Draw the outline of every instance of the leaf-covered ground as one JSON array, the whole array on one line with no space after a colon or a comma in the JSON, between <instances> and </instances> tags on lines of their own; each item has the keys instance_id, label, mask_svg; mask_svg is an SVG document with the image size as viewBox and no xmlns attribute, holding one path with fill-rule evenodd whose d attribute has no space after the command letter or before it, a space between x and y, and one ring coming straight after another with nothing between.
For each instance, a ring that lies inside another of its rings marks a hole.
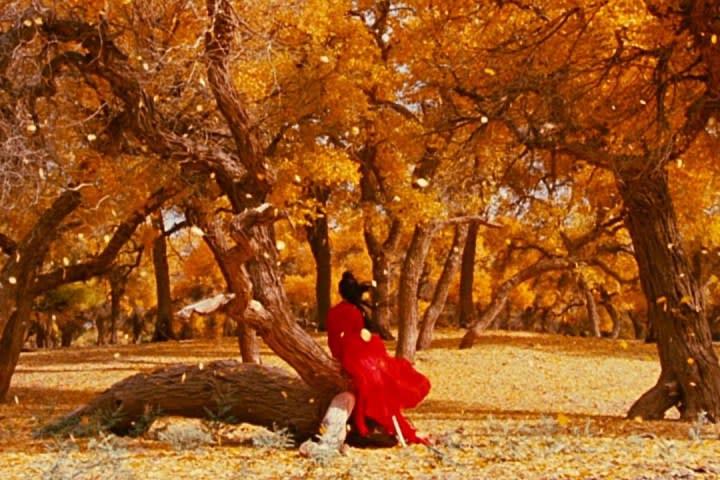
<instances>
[{"instance_id":1,"label":"leaf-covered ground","mask_svg":"<svg viewBox=\"0 0 720 480\"><path fill-rule=\"evenodd\" d=\"M165 344L43 351L22 354L7 404L0 404L0 479L157 479L334 478L373 479L710 479L720 478L720 427L702 422L636 422L622 418L632 402L656 381L659 369L654 346L632 341L489 332L472 350L457 350L461 332L441 331L432 349L418 353L417 368L429 376L434 387L426 401L408 415L421 432L431 435L434 447L415 446L384 449L349 449L345 455L305 458L294 448L285 448L283 436L250 426L224 428L205 422L165 419L144 438L120 438L102 435L88 439L33 440L31 430L87 402L93 395L129 375L177 362L199 362L238 357L235 340L175 342ZM265 363L283 365L265 349Z\"/></svg>"}]
</instances>

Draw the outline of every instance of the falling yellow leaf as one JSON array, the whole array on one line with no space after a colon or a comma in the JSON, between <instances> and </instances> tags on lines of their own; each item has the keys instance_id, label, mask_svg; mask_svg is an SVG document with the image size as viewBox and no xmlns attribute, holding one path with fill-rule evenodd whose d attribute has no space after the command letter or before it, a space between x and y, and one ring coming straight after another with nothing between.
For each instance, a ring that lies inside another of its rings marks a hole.
<instances>
[{"instance_id":1,"label":"falling yellow leaf","mask_svg":"<svg viewBox=\"0 0 720 480\"><path fill-rule=\"evenodd\" d=\"M287 400L288 396L287 392L283 391L281 391L281 397L282 395L285 400L286 398Z\"/></svg>"},{"instance_id":2,"label":"falling yellow leaf","mask_svg":"<svg viewBox=\"0 0 720 480\"><path fill-rule=\"evenodd\" d=\"M417 186L421 188L425 188L425 187L429 186L429 181L426 179L422 178L418 178L416 181Z\"/></svg>"},{"instance_id":3,"label":"falling yellow leaf","mask_svg":"<svg viewBox=\"0 0 720 480\"><path fill-rule=\"evenodd\" d=\"M13 285L14 285L18 282L17 281L16 277L12 276L11 275L8 279L8 282Z\"/></svg>"},{"instance_id":4,"label":"falling yellow leaf","mask_svg":"<svg viewBox=\"0 0 720 480\"><path fill-rule=\"evenodd\" d=\"M371 339L372 335L370 331L364 328L363 328L360 333L361 337L365 342L369 342Z\"/></svg>"},{"instance_id":5,"label":"falling yellow leaf","mask_svg":"<svg viewBox=\"0 0 720 480\"><path fill-rule=\"evenodd\" d=\"M494 76L496 73L497 72L493 69L489 67L487 67L484 69L484 73L488 74L486 75Z\"/></svg>"},{"instance_id":6,"label":"falling yellow leaf","mask_svg":"<svg viewBox=\"0 0 720 480\"><path fill-rule=\"evenodd\" d=\"M713 45L718 43L718 38L717 34L712 34L711 38L711 42Z\"/></svg>"},{"instance_id":7,"label":"falling yellow leaf","mask_svg":"<svg viewBox=\"0 0 720 480\"><path fill-rule=\"evenodd\" d=\"M691 366L695 364L695 362L694 358L690 357L687 360L688 365L692 365Z\"/></svg>"},{"instance_id":8,"label":"falling yellow leaf","mask_svg":"<svg viewBox=\"0 0 720 480\"><path fill-rule=\"evenodd\" d=\"M184 384L186 380L186 373L184 372L181 377L181 384Z\"/></svg>"},{"instance_id":9,"label":"falling yellow leaf","mask_svg":"<svg viewBox=\"0 0 720 480\"><path fill-rule=\"evenodd\" d=\"M656 304L663 304L667 302L667 298L665 296L661 296L656 299Z\"/></svg>"},{"instance_id":10,"label":"falling yellow leaf","mask_svg":"<svg viewBox=\"0 0 720 480\"><path fill-rule=\"evenodd\" d=\"M201 361L198 365L198 369L201 370L205 369L204 368L204 365Z\"/></svg>"},{"instance_id":11,"label":"falling yellow leaf","mask_svg":"<svg viewBox=\"0 0 720 480\"><path fill-rule=\"evenodd\" d=\"M628 345L627 341L623 340L622 339L619 343L620 347L624 349L628 349Z\"/></svg>"}]
</instances>

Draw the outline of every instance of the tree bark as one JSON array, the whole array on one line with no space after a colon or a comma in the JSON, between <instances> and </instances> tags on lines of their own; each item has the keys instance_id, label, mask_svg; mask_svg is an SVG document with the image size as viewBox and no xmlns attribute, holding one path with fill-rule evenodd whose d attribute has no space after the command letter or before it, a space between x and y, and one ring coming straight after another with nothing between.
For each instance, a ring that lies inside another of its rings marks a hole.
<instances>
[{"instance_id":1,"label":"tree bark","mask_svg":"<svg viewBox=\"0 0 720 480\"><path fill-rule=\"evenodd\" d=\"M372 321L379 331L382 338L386 340L394 339L391 330L391 320L394 314L395 299L393 295L393 286L395 277L393 263L396 257L400 239L401 222L391 211L385 211L383 215L379 215L375 207L387 200L383 180L376 165L377 149L374 145L366 144L358 154L361 177L360 182L361 200L364 207L363 224L363 235L371 261L373 278L375 285L373 292L373 302L375 306L372 317ZM382 240L375 231L379 223L385 223L387 232Z\"/></svg>"},{"instance_id":2,"label":"tree bark","mask_svg":"<svg viewBox=\"0 0 720 480\"><path fill-rule=\"evenodd\" d=\"M720 366L712 344L710 331L705 316L704 300L683 247L668 187L666 170L654 169L642 174L635 171L619 171L617 181L628 215L627 224L632 240L640 275L641 285L647 301L649 321L656 335L662 372L658 384L632 406L628 415L645 418L661 418L670 404L678 407L683 419L694 420L703 412L714 421L720 420ZM677 395L670 395L669 390L662 386L667 384L677 384Z\"/></svg>"},{"instance_id":3,"label":"tree bark","mask_svg":"<svg viewBox=\"0 0 720 480\"><path fill-rule=\"evenodd\" d=\"M612 299L610 294L605 288L601 286L600 289L601 300L601 304L605 309L610 317L612 321L613 327L610 336L611 338L615 339L619 338L622 326L622 319L619 313L612 303Z\"/></svg>"},{"instance_id":4,"label":"tree bark","mask_svg":"<svg viewBox=\"0 0 720 480\"><path fill-rule=\"evenodd\" d=\"M481 317L471 326L461 341L460 348L470 348L479 337L483 331L491 325L503 310L510 294L515 287L527 280L549 271L558 270L563 270L572 267L574 263L573 259L566 257L556 257L554 258L544 258L517 273L503 283L494 293L491 301Z\"/></svg>"},{"instance_id":5,"label":"tree bark","mask_svg":"<svg viewBox=\"0 0 720 480\"><path fill-rule=\"evenodd\" d=\"M597 338L601 337L600 324L599 315L596 302L592 291L584 280L580 277L578 284L583 294L590 328L592 335Z\"/></svg>"},{"instance_id":6,"label":"tree bark","mask_svg":"<svg viewBox=\"0 0 720 480\"><path fill-rule=\"evenodd\" d=\"M0 272L0 281L3 285L0 289L0 331L3 335L0 339L0 402L7 395L29 324L34 296L31 292L35 282L37 270L42 264L49 246L58 234L58 229L67 216L81 204L81 198L78 191L64 191L41 216L35 225L21 241Z\"/></svg>"},{"instance_id":7,"label":"tree bark","mask_svg":"<svg viewBox=\"0 0 720 480\"><path fill-rule=\"evenodd\" d=\"M392 288L394 281L393 269L392 266L393 250L387 251L378 241L377 246L370 247L376 243L371 242L367 242L368 235L365 235L366 243L371 259L372 270L375 283L375 287L372 292L372 296L374 307L372 314L372 320L374 325L376 325L382 338L386 340L392 340L394 337L391 331L391 319L394 315L393 308L395 303Z\"/></svg>"},{"instance_id":8,"label":"tree bark","mask_svg":"<svg viewBox=\"0 0 720 480\"><path fill-rule=\"evenodd\" d=\"M120 302L126 286L126 278L120 269L115 269L110 272L111 307L110 344L117 345L119 341L118 334L118 325L121 314Z\"/></svg>"},{"instance_id":9,"label":"tree bark","mask_svg":"<svg viewBox=\"0 0 720 480\"><path fill-rule=\"evenodd\" d=\"M167 246L163 223L162 212L155 221L159 234L153 243L153 248L152 255L156 285L157 307L157 315L155 323L155 329L152 338L152 342L161 342L175 339L176 337L173 331L173 318L170 283L169 267L167 257Z\"/></svg>"},{"instance_id":10,"label":"tree bark","mask_svg":"<svg viewBox=\"0 0 720 480\"><path fill-rule=\"evenodd\" d=\"M217 220L204 210L200 204L197 202L187 209L186 214L190 222L200 227L204 232L204 240L210 249L222 273L229 290L235 297L226 309L227 313L234 319L237 325L236 333L238 338L238 344L243 362L250 363L261 363L257 337L254 330L243 322L243 315L252 297L253 288L244 265L248 258L255 253L249 241L243 233L234 247L230 247ZM249 217L255 213L251 211L246 211L235 219L235 221L250 221ZM243 226L239 229L249 228L248 224Z\"/></svg>"},{"instance_id":11,"label":"tree bark","mask_svg":"<svg viewBox=\"0 0 720 480\"><path fill-rule=\"evenodd\" d=\"M459 325L465 327L475 324L475 307L473 299L473 286L477 237L480 223L471 221L463 250L461 266L460 293L458 319Z\"/></svg>"},{"instance_id":12,"label":"tree bark","mask_svg":"<svg viewBox=\"0 0 720 480\"><path fill-rule=\"evenodd\" d=\"M315 186L310 189L312 196L320 205L312 218L308 218L309 224L306 228L307 237L315 263L315 270L316 276L315 283L317 319L318 331L326 331L327 313L331 305L331 278L332 274L331 255L329 240L328 222L326 212L326 208L330 192L328 187Z\"/></svg>"},{"instance_id":13,"label":"tree bark","mask_svg":"<svg viewBox=\"0 0 720 480\"><path fill-rule=\"evenodd\" d=\"M453 278L457 272L461 263L462 251L462 246L465 244L469 229L468 224L460 224L455 227L455 232L452 245L444 263L443 269L434 291L430 305L424 314L417 343L417 350L427 349L431 345L434 328L437 320L445 305L449 289Z\"/></svg>"},{"instance_id":14,"label":"tree bark","mask_svg":"<svg viewBox=\"0 0 720 480\"><path fill-rule=\"evenodd\" d=\"M223 416L212 419L235 423L248 423L274 429L286 429L298 443L317 433L322 416L332 397L320 395L295 376L279 368L223 360L204 365L174 365L148 373L140 373L122 380L95 397L92 401L61 419L46 426L39 432L40 436L63 434L81 434L90 427L97 427L120 435L141 434L149 427L156 416L180 416L194 418L209 418L219 413Z\"/></svg>"},{"instance_id":15,"label":"tree bark","mask_svg":"<svg viewBox=\"0 0 720 480\"><path fill-rule=\"evenodd\" d=\"M400 278L398 305L399 326L398 333L398 341L396 351L396 356L412 362L414 358L418 335L418 288L424 265L431 243L434 234L437 228L435 224L416 225L412 239L404 260Z\"/></svg>"}]
</instances>

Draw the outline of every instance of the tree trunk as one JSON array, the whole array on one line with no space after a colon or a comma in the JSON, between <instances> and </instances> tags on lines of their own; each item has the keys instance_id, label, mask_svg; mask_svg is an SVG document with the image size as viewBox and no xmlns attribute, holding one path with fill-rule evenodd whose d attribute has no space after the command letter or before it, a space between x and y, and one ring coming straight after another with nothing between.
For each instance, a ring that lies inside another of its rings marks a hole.
<instances>
[{"instance_id":1,"label":"tree trunk","mask_svg":"<svg viewBox=\"0 0 720 480\"><path fill-rule=\"evenodd\" d=\"M574 263L573 259L568 257L564 258L557 257L555 258L544 258L529 267L517 273L506 281L494 292L492 300L482 315L469 329L461 341L460 348L470 348L485 329L493 323L498 315L502 312L509 296L514 288L525 281L548 271L568 269L572 267Z\"/></svg>"},{"instance_id":2,"label":"tree trunk","mask_svg":"<svg viewBox=\"0 0 720 480\"><path fill-rule=\"evenodd\" d=\"M35 225L18 245L15 251L9 257L0 273L0 329L2 333L0 340L0 401L4 400L9 389L29 323L34 297L31 290L35 282L37 269L41 266L49 246L56 236L59 228L64 219L81 204L81 198L78 191L66 191L61 194L41 216Z\"/></svg>"},{"instance_id":3,"label":"tree trunk","mask_svg":"<svg viewBox=\"0 0 720 480\"><path fill-rule=\"evenodd\" d=\"M473 298L474 266L475 262L477 238L480 223L471 221L462 254L460 288L460 293L458 319L460 326L467 327L475 324L475 308Z\"/></svg>"},{"instance_id":4,"label":"tree trunk","mask_svg":"<svg viewBox=\"0 0 720 480\"><path fill-rule=\"evenodd\" d=\"M210 249L222 273L230 292L235 294L235 297L225 311L236 321L237 327L236 332L242 360L246 363L260 363L261 361L257 337L254 330L249 326L243 323L243 315L252 297L253 288L244 265L248 258L254 253L249 241L243 232L236 246L230 247L223 233L219 222L202 209L202 206L196 203L185 212L189 220L194 224L200 226L205 233L203 238ZM241 221L248 218L254 212L248 211L236 217L236 221Z\"/></svg>"},{"instance_id":5,"label":"tree trunk","mask_svg":"<svg viewBox=\"0 0 720 480\"><path fill-rule=\"evenodd\" d=\"M327 312L330 308L331 298L331 254L329 240L328 222L326 214L326 207L330 191L327 187L316 187L311 189L313 196L321 205L317 210L312 218L308 218L309 224L306 228L307 237L315 263L315 269L316 275L315 284L317 315L317 325L319 331L326 331Z\"/></svg>"},{"instance_id":6,"label":"tree trunk","mask_svg":"<svg viewBox=\"0 0 720 480\"><path fill-rule=\"evenodd\" d=\"M28 297L18 299L17 308L10 317L9 321L6 323L0 339L0 400L4 400L10 387L10 383L19 359L23 344L30 321L30 317L32 310L32 299Z\"/></svg>"},{"instance_id":7,"label":"tree trunk","mask_svg":"<svg viewBox=\"0 0 720 480\"><path fill-rule=\"evenodd\" d=\"M610 294L604 287L600 287L601 301L602 306L604 307L610 317L612 321L613 327L610 336L611 338L615 339L619 338L622 326L622 319L620 315L612 303L612 299Z\"/></svg>"},{"instance_id":8,"label":"tree trunk","mask_svg":"<svg viewBox=\"0 0 720 480\"><path fill-rule=\"evenodd\" d=\"M468 224L460 224L455 227L455 232L452 245L445 261L442 272L436 286L430 305L424 314L417 343L417 349L420 350L429 348L432 341L433 331L437 320L444 307L452 280L456 273L459 267L462 254L462 246L465 244L469 229Z\"/></svg>"},{"instance_id":9,"label":"tree trunk","mask_svg":"<svg viewBox=\"0 0 720 480\"><path fill-rule=\"evenodd\" d=\"M172 328L173 318L171 299L171 292L168 259L167 258L167 246L162 217L162 212L156 222L159 233L158 237L154 240L152 254L156 285L157 307L157 314L152 341L157 342L172 340L176 338Z\"/></svg>"},{"instance_id":10,"label":"tree trunk","mask_svg":"<svg viewBox=\"0 0 720 480\"><path fill-rule=\"evenodd\" d=\"M598 338L601 337L599 314L592 290L588 286L584 280L580 277L578 284L583 294L591 332L593 336Z\"/></svg>"},{"instance_id":11,"label":"tree trunk","mask_svg":"<svg viewBox=\"0 0 720 480\"><path fill-rule=\"evenodd\" d=\"M345 379L341 374L338 365L317 342L298 325L289 309L284 289L274 267L276 260L275 243L267 226L261 225L249 229L253 244L258 246L258 253L247 264L255 289L255 296L259 303L250 302L250 307L243 313L243 319L260 334L271 349L293 367L308 385L322 391L330 389L333 395L349 388ZM266 311L259 306L268 307Z\"/></svg>"},{"instance_id":12,"label":"tree trunk","mask_svg":"<svg viewBox=\"0 0 720 480\"><path fill-rule=\"evenodd\" d=\"M394 277L392 267L392 253L383 250L378 251L370 251L373 276L375 283L375 287L372 292L374 308L372 314L372 323L377 326L381 337L386 340L394 340L391 330L391 319L394 315L393 311L394 301L392 289Z\"/></svg>"},{"instance_id":13,"label":"tree trunk","mask_svg":"<svg viewBox=\"0 0 720 480\"><path fill-rule=\"evenodd\" d=\"M118 325L121 314L120 302L125 290L125 278L121 270L116 269L111 271L109 276L110 280L111 296L111 301L110 344L114 345L119 343L118 332Z\"/></svg>"},{"instance_id":14,"label":"tree trunk","mask_svg":"<svg viewBox=\"0 0 720 480\"><path fill-rule=\"evenodd\" d=\"M662 371L658 383L648 392L635 402L628 413L628 417L661 418L670 405L678 406L683 419L694 420L704 411L714 421L720 420L720 366L712 344L701 290L693 274L681 240L667 182L667 173L662 169L654 169L643 174L633 171L619 171L618 185L628 214L627 225L632 239L642 287L647 301L649 322L655 331ZM667 389L668 384L676 385L677 389Z\"/></svg>"},{"instance_id":15,"label":"tree trunk","mask_svg":"<svg viewBox=\"0 0 720 480\"><path fill-rule=\"evenodd\" d=\"M400 278L398 305L399 326L398 333L398 341L396 351L396 356L414 362L415 351L418 334L418 288L424 265L431 243L434 234L437 227L433 224L416 225L412 239L404 260Z\"/></svg>"},{"instance_id":16,"label":"tree trunk","mask_svg":"<svg viewBox=\"0 0 720 480\"><path fill-rule=\"evenodd\" d=\"M92 401L61 419L43 428L38 435L81 434L92 428L111 431L119 435L140 434L149 427L156 416L179 416L195 418L208 418L214 415L222 415L218 420L234 423L249 423L273 429L286 429L297 442L302 441L317 433L322 416L332 397L320 395L295 376L280 368L241 363L230 360L223 360L204 365L174 365L148 373L140 373L122 380L97 396Z\"/></svg>"}]
</instances>

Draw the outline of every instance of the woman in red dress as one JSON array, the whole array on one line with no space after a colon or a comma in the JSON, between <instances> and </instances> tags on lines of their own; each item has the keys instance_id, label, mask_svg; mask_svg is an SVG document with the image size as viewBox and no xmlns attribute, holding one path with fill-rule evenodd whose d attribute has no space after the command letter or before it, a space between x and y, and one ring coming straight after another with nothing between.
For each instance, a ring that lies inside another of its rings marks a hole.
<instances>
[{"instance_id":1,"label":"woman in red dress","mask_svg":"<svg viewBox=\"0 0 720 480\"><path fill-rule=\"evenodd\" d=\"M382 427L389 435L398 435L407 443L428 443L425 439L417 436L416 431L403 415L401 409L414 407L427 396L430 389L430 382L425 376L417 371L406 359L393 357L388 354L380 336L368 332L361 308L362 293L370 287L358 283L351 272L344 272L339 288L343 301L331 308L328 314L327 323L328 343L332 354L341 364L344 370L352 380L356 397L356 405L352 416L359 434L365 436L370 432L366 420L370 419Z\"/></svg>"}]
</instances>

